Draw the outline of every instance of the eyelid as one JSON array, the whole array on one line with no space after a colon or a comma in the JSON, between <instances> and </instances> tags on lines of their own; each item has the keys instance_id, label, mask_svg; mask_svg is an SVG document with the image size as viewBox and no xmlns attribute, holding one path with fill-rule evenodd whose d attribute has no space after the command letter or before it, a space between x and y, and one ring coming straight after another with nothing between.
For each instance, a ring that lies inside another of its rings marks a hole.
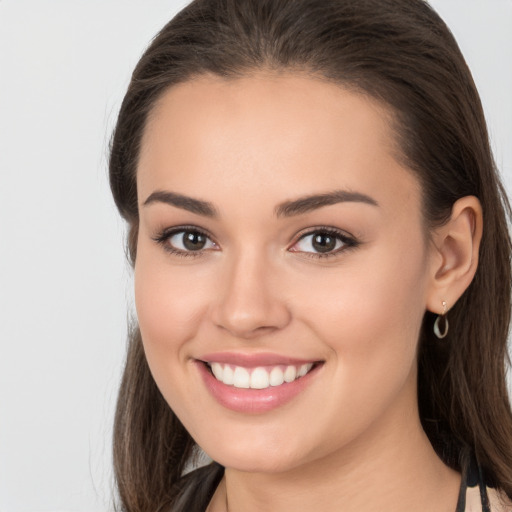
<instances>
[{"instance_id":1,"label":"eyelid","mask_svg":"<svg viewBox=\"0 0 512 512\"><path fill-rule=\"evenodd\" d=\"M168 242L174 235L186 232L193 232L201 234L207 238L218 248L218 244L206 229L191 225L182 225L163 229L154 236L152 238L155 242L161 245L168 252L174 255L185 257L198 257L203 256L205 252L218 249L207 248L209 249L199 249L196 251L188 250L184 250L171 246Z\"/></svg>"},{"instance_id":2,"label":"eyelid","mask_svg":"<svg viewBox=\"0 0 512 512\"><path fill-rule=\"evenodd\" d=\"M347 232L331 226L318 226L314 227L308 228L298 234L293 244L288 250L292 252L315 258L323 258L336 256L360 245L360 243L354 236ZM335 250L323 253L319 252L293 250L293 247L306 237L314 235L315 234L326 234L331 235L342 241L343 246Z\"/></svg>"},{"instance_id":3,"label":"eyelid","mask_svg":"<svg viewBox=\"0 0 512 512\"><path fill-rule=\"evenodd\" d=\"M329 226L314 226L303 230L297 234L291 247L287 249L288 251L301 254L307 257L322 258L336 256L343 252L357 247L360 243L353 235L343 230ZM186 257L198 257L202 256L207 252L220 249L219 245L208 231L203 228L193 225L182 225L162 229L159 233L152 238L154 241L163 246L164 250L174 255ZM293 250L293 247L306 237L321 233L330 235L342 241L343 246L337 249L324 253L320 252ZM171 246L168 242L171 237L182 232L196 232L208 238L217 248L199 249L195 251L191 250L184 250Z\"/></svg>"}]
</instances>

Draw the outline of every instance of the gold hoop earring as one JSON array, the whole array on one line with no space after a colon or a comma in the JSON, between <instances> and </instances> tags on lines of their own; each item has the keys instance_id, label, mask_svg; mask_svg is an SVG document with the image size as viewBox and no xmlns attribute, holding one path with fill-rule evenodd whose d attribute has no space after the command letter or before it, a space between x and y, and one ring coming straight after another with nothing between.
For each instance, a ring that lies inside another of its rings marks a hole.
<instances>
[{"instance_id":1,"label":"gold hoop earring","mask_svg":"<svg viewBox=\"0 0 512 512\"><path fill-rule=\"evenodd\" d=\"M437 316L436 320L435 320L433 329L434 333L438 339L442 339L446 337L448 333L449 329L449 325L448 320L446 316L447 310L447 306L446 301L442 301L443 309L443 313Z\"/></svg>"}]
</instances>

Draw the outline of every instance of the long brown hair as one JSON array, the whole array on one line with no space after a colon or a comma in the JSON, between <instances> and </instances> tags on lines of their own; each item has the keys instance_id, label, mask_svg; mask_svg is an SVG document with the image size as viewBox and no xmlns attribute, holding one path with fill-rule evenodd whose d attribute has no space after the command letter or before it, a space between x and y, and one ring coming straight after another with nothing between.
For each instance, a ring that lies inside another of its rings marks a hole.
<instances>
[{"instance_id":1,"label":"long brown hair","mask_svg":"<svg viewBox=\"0 0 512 512\"><path fill-rule=\"evenodd\" d=\"M484 229L478 270L471 285L449 313L450 335L441 343L432 334L433 314L425 313L419 348L418 399L422 424L438 454L451 466L458 469L460 454L469 446L493 483L512 498L512 417L506 384L507 338L510 317L511 247L507 223L509 208L491 153L482 106L470 72L449 29L426 2L418 0L195 0L178 14L157 35L137 65L122 105L111 144L110 181L116 205L129 226L128 246L131 262L135 261L138 224L136 173L141 140L148 115L163 92L173 85L209 72L229 79L260 69L287 70L319 76L382 101L393 110L400 156L422 183L424 217L430 229L448 219L454 202L465 195L477 195L483 207ZM126 366L118 399L114 435L115 472L123 511L154 512L168 508L175 501L181 473L194 455L195 444L160 394L146 364L139 330L134 326L129 341Z\"/></svg>"}]
</instances>

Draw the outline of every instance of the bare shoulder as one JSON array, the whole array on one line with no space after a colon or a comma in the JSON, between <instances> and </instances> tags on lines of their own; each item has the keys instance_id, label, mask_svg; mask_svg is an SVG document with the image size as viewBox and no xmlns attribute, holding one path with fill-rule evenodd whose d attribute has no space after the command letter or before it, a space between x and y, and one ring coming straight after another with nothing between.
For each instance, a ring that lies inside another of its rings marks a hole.
<instances>
[{"instance_id":1,"label":"bare shoulder","mask_svg":"<svg viewBox=\"0 0 512 512\"><path fill-rule=\"evenodd\" d=\"M493 488L487 487L487 495L489 499L490 511L493 512L512 512L512 503L505 493L499 490ZM467 489L464 512L482 512L483 508L482 498L479 486L477 485Z\"/></svg>"},{"instance_id":2,"label":"bare shoulder","mask_svg":"<svg viewBox=\"0 0 512 512\"><path fill-rule=\"evenodd\" d=\"M498 490L491 488L487 488L490 505L491 511L494 512L512 512L512 502L505 493Z\"/></svg>"}]
</instances>

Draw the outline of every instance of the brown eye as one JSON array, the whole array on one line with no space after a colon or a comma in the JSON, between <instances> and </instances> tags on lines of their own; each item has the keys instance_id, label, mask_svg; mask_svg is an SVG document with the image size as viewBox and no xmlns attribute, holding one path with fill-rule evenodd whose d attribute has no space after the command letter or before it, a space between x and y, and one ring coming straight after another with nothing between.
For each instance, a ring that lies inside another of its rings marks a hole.
<instances>
[{"instance_id":1,"label":"brown eye","mask_svg":"<svg viewBox=\"0 0 512 512\"><path fill-rule=\"evenodd\" d=\"M191 229L181 229L159 237L158 241L168 248L169 251L177 253L187 253L198 252L209 249L217 249L217 245L205 234L197 230Z\"/></svg>"},{"instance_id":2,"label":"brown eye","mask_svg":"<svg viewBox=\"0 0 512 512\"><path fill-rule=\"evenodd\" d=\"M182 243L185 248L192 251L199 250L203 249L206 244L207 240L206 236L198 232L183 232L182 237Z\"/></svg>"},{"instance_id":3,"label":"brown eye","mask_svg":"<svg viewBox=\"0 0 512 512\"><path fill-rule=\"evenodd\" d=\"M325 233L321 233L319 234L315 234L312 238L311 244L314 249L318 252L323 253L333 251L336 247L337 239L333 236L329 234Z\"/></svg>"},{"instance_id":4,"label":"brown eye","mask_svg":"<svg viewBox=\"0 0 512 512\"><path fill-rule=\"evenodd\" d=\"M341 232L323 229L318 229L302 236L294 245L290 250L293 252L299 252L308 253L312 256L325 256L334 255L345 249L357 246L358 242L354 239Z\"/></svg>"}]
</instances>

